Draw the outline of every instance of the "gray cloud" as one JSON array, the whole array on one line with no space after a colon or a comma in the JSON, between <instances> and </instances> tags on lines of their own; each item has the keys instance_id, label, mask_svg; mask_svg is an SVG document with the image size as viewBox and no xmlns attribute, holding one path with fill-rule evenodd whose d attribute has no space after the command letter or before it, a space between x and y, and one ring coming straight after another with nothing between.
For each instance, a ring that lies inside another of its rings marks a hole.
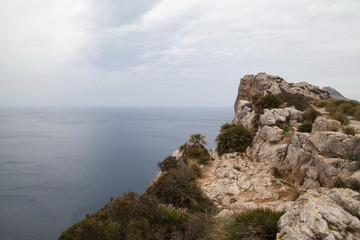
<instances>
[{"instance_id":1,"label":"gray cloud","mask_svg":"<svg viewBox=\"0 0 360 240\"><path fill-rule=\"evenodd\" d=\"M348 97L359 99L360 82L357 73L360 60L360 17L358 13L360 2L356 0L320 1L288 1L282 0L270 1L256 0L252 1L226 0L222 1L202 0L124 1L108 0L104 1L66 0L54 3L43 0L13 1L0 3L0 30L0 104L5 105L146 105L170 105L231 106L235 98L239 78L246 74L263 71L280 76L291 82L305 81L321 86L333 86Z\"/></svg>"}]
</instances>

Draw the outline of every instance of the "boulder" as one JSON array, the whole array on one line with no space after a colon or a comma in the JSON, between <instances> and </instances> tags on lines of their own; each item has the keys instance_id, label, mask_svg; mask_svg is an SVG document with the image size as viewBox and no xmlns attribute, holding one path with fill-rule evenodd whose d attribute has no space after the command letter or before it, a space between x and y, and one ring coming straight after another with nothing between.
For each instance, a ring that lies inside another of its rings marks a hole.
<instances>
[{"instance_id":1,"label":"boulder","mask_svg":"<svg viewBox=\"0 0 360 240\"><path fill-rule=\"evenodd\" d=\"M331 240L350 239L360 239L360 220L348 212L349 210L359 206L360 202L352 198L358 194L358 193L349 189L333 189L329 190L323 189L317 190L319 191L311 190L298 198L292 208L291 208L280 218L279 225L280 231L277 235L277 239L288 240L302 240L325 239Z\"/></svg>"},{"instance_id":2,"label":"boulder","mask_svg":"<svg viewBox=\"0 0 360 240\"><path fill-rule=\"evenodd\" d=\"M330 119L328 119L324 117L317 117L314 123L313 124L312 132L323 131L336 131L340 129L341 129L341 123L338 121Z\"/></svg>"},{"instance_id":3,"label":"boulder","mask_svg":"<svg viewBox=\"0 0 360 240\"><path fill-rule=\"evenodd\" d=\"M260 117L260 122L261 126L275 126L277 122L285 122L288 120L296 120L300 119L302 115L301 111L297 110L293 108L278 108L274 109L265 109L263 114Z\"/></svg>"},{"instance_id":4,"label":"boulder","mask_svg":"<svg viewBox=\"0 0 360 240\"><path fill-rule=\"evenodd\" d=\"M282 138L282 136L284 132L283 130L277 127L273 127L265 126L262 128L261 129L259 133L262 139L271 143L278 143Z\"/></svg>"},{"instance_id":5,"label":"boulder","mask_svg":"<svg viewBox=\"0 0 360 240\"><path fill-rule=\"evenodd\" d=\"M247 128L251 129L252 127L253 129L253 120L256 114L252 110L250 102L244 100L240 100L236 107L235 111L235 115L233 120L232 123L235 124L241 124Z\"/></svg>"}]
</instances>

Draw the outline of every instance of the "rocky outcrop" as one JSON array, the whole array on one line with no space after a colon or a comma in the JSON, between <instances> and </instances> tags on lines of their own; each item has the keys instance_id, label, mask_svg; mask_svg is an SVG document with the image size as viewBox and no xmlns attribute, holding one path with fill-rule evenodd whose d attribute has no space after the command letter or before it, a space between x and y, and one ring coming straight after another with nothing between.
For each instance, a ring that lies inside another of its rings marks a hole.
<instances>
[{"instance_id":1,"label":"rocky outcrop","mask_svg":"<svg viewBox=\"0 0 360 240\"><path fill-rule=\"evenodd\" d=\"M341 125L339 121L334 120L325 118L326 117L318 117L315 121L313 125L313 132L324 131L337 131L341 129Z\"/></svg>"},{"instance_id":2,"label":"rocky outcrop","mask_svg":"<svg viewBox=\"0 0 360 240\"><path fill-rule=\"evenodd\" d=\"M346 98L340 93L335 89L328 86L327 87L323 87L322 90L327 92L331 95L330 96L336 99L343 100L347 100L347 98Z\"/></svg>"},{"instance_id":3,"label":"rocky outcrop","mask_svg":"<svg viewBox=\"0 0 360 240\"><path fill-rule=\"evenodd\" d=\"M309 240L318 239L339 240L346 239L350 240L360 239L360 220L356 217L352 215L360 210L360 202L354 198L358 195L358 193L349 189L319 189L318 191L310 190L305 194L299 197L295 203L281 218L279 222L280 231L277 235L277 240Z\"/></svg>"}]
</instances>

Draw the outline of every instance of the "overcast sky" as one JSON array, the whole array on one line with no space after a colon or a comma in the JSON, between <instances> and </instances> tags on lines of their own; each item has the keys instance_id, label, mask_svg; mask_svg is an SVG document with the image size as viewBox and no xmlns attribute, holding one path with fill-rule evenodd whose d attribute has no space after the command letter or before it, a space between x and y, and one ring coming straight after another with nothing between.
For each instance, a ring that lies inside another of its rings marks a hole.
<instances>
[{"instance_id":1,"label":"overcast sky","mask_svg":"<svg viewBox=\"0 0 360 240\"><path fill-rule=\"evenodd\" d=\"M303 0L299 1L277 0L137 0L10 0L0 2L0 106L41 105L82 106L232 106L236 97L240 78L246 74L265 72L282 77L289 82L305 81L318 86L332 86L347 97L360 100L360 0Z\"/></svg>"}]
</instances>

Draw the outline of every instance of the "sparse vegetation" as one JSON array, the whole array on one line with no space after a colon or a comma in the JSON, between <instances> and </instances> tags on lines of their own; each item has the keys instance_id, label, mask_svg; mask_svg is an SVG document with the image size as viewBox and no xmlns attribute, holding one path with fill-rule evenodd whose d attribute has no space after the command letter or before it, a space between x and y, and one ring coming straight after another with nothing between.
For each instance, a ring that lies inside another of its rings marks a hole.
<instances>
[{"instance_id":1,"label":"sparse vegetation","mask_svg":"<svg viewBox=\"0 0 360 240\"><path fill-rule=\"evenodd\" d=\"M240 167L236 165L237 166L233 166L234 169L238 171L242 170L241 169Z\"/></svg>"},{"instance_id":2,"label":"sparse vegetation","mask_svg":"<svg viewBox=\"0 0 360 240\"><path fill-rule=\"evenodd\" d=\"M177 167L177 161L175 157L169 156L167 157L163 160L164 161L158 163L158 166L162 172L167 171L171 169L173 169Z\"/></svg>"},{"instance_id":3,"label":"sparse vegetation","mask_svg":"<svg viewBox=\"0 0 360 240\"><path fill-rule=\"evenodd\" d=\"M243 126L243 125L226 124L221 127L220 132L216 139L217 145L217 150L220 156L221 155L225 153L238 152L244 152L248 146L250 146L252 142L252 137L253 139L252 133Z\"/></svg>"},{"instance_id":4,"label":"sparse vegetation","mask_svg":"<svg viewBox=\"0 0 360 240\"><path fill-rule=\"evenodd\" d=\"M211 157L208 151L204 146L206 143L205 138L203 135L199 134L194 134L192 135L191 135L188 141L189 142L184 144L178 148L182 151L182 155L183 159L187 162L194 160L199 164L203 164L203 165L207 164L211 161Z\"/></svg>"},{"instance_id":5,"label":"sparse vegetation","mask_svg":"<svg viewBox=\"0 0 360 240\"><path fill-rule=\"evenodd\" d=\"M291 127L290 126L287 122L278 121L275 123L277 124L275 125L286 132L290 131Z\"/></svg>"},{"instance_id":6,"label":"sparse vegetation","mask_svg":"<svg viewBox=\"0 0 360 240\"><path fill-rule=\"evenodd\" d=\"M339 177L337 177L334 181L332 185L333 188L346 188L347 186L345 182Z\"/></svg>"},{"instance_id":7,"label":"sparse vegetation","mask_svg":"<svg viewBox=\"0 0 360 240\"><path fill-rule=\"evenodd\" d=\"M282 174L279 172L278 168L274 167L272 169L272 175L276 178L282 178Z\"/></svg>"},{"instance_id":8,"label":"sparse vegetation","mask_svg":"<svg viewBox=\"0 0 360 240\"><path fill-rule=\"evenodd\" d=\"M279 96L272 94L268 94L264 96L259 98L254 104L255 108L255 111L258 113L262 113L264 109L278 108L279 107L282 105L283 101Z\"/></svg>"},{"instance_id":9,"label":"sparse vegetation","mask_svg":"<svg viewBox=\"0 0 360 240\"><path fill-rule=\"evenodd\" d=\"M313 104L317 107L322 108L327 106L330 102L327 100L318 100Z\"/></svg>"},{"instance_id":10,"label":"sparse vegetation","mask_svg":"<svg viewBox=\"0 0 360 240\"><path fill-rule=\"evenodd\" d=\"M312 107L308 108L303 114L303 117L302 118L304 122L313 123L318 116L322 116L320 115L322 114L313 108Z\"/></svg>"},{"instance_id":11,"label":"sparse vegetation","mask_svg":"<svg viewBox=\"0 0 360 240\"><path fill-rule=\"evenodd\" d=\"M277 224L280 218L284 212L278 212L268 209L255 209L251 210L247 210L241 213L233 215L226 219L221 223L219 228L212 234L210 239L215 240L242 240L249 239L268 240L272 240L276 238L276 235L279 230Z\"/></svg>"},{"instance_id":12,"label":"sparse vegetation","mask_svg":"<svg viewBox=\"0 0 360 240\"><path fill-rule=\"evenodd\" d=\"M344 114L337 112L333 113L332 112L329 116L333 119L338 121L343 125L347 125L351 122L350 121Z\"/></svg>"},{"instance_id":13,"label":"sparse vegetation","mask_svg":"<svg viewBox=\"0 0 360 240\"><path fill-rule=\"evenodd\" d=\"M181 208L186 208L192 211L198 211L202 212L211 211L215 209L214 204L205 196L197 185L195 179L200 176L197 169L195 169L197 165L187 165L172 169L166 172L147 190L147 194L153 195L157 197L161 203L167 204L171 204L176 207Z\"/></svg>"},{"instance_id":14,"label":"sparse vegetation","mask_svg":"<svg viewBox=\"0 0 360 240\"><path fill-rule=\"evenodd\" d=\"M310 133L312 130L312 123L306 122L302 124L298 127L298 131L301 132L306 132Z\"/></svg>"},{"instance_id":15,"label":"sparse vegetation","mask_svg":"<svg viewBox=\"0 0 360 240\"><path fill-rule=\"evenodd\" d=\"M343 127L343 131L345 134L352 135L354 136L356 133L356 132L355 128L351 127L347 126L349 127Z\"/></svg>"},{"instance_id":16,"label":"sparse vegetation","mask_svg":"<svg viewBox=\"0 0 360 240\"><path fill-rule=\"evenodd\" d=\"M284 91L278 95L283 101L284 102L286 102L288 106L293 106L297 109L301 111L303 111L310 107L309 100L304 95L300 94L293 94L286 91Z\"/></svg>"}]
</instances>

